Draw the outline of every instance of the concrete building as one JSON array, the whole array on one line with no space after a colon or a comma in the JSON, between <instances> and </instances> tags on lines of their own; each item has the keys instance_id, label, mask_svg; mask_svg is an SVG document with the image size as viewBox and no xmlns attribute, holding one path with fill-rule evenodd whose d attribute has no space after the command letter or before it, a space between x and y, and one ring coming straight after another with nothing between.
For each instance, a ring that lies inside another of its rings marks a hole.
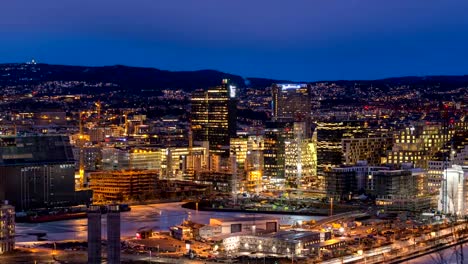
<instances>
[{"instance_id":1,"label":"concrete building","mask_svg":"<svg viewBox=\"0 0 468 264\"><path fill-rule=\"evenodd\" d=\"M57 135L29 135L25 136L16 136L0 137L0 199L9 201L18 210L27 210L33 208L40 208L70 205L75 203L75 161L68 137Z\"/></svg>"},{"instance_id":2,"label":"concrete building","mask_svg":"<svg viewBox=\"0 0 468 264\"><path fill-rule=\"evenodd\" d=\"M434 159L428 160L428 182L429 192L434 195L434 199L433 203L435 207L441 201L438 201L440 191L444 177L444 173L445 169L452 167L454 165L464 166L468 166L468 131L464 131L456 133L451 140L449 146L437 153Z\"/></svg>"},{"instance_id":3,"label":"concrete building","mask_svg":"<svg viewBox=\"0 0 468 264\"><path fill-rule=\"evenodd\" d=\"M7 252L13 251L15 246L15 208L7 203L9 201L5 201L0 207L0 254Z\"/></svg>"},{"instance_id":4,"label":"concrete building","mask_svg":"<svg viewBox=\"0 0 468 264\"><path fill-rule=\"evenodd\" d=\"M367 137L359 138L346 138L342 139L342 148L344 159L344 165L351 165L355 164L359 161L365 160L370 165L377 166L384 163L384 157L385 159L387 149L391 146L392 142L392 137L385 135Z\"/></svg>"},{"instance_id":5,"label":"concrete building","mask_svg":"<svg viewBox=\"0 0 468 264\"><path fill-rule=\"evenodd\" d=\"M102 255L101 257L102 252L101 245L101 211L100 206L91 205L88 210L87 214L88 220L88 263L101 263Z\"/></svg>"},{"instance_id":6,"label":"concrete building","mask_svg":"<svg viewBox=\"0 0 468 264\"><path fill-rule=\"evenodd\" d=\"M223 239L223 246L227 252L233 254L246 252L250 253L253 252L258 253L280 255L288 257L319 255L321 250L325 248L330 249L337 249L346 246L346 241L343 239L323 239L326 237L331 237L319 232L303 231L280 231L280 232L263 235L250 235L246 234L232 235Z\"/></svg>"},{"instance_id":7,"label":"concrete building","mask_svg":"<svg viewBox=\"0 0 468 264\"><path fill-rule=\"evenodd\" d=\"M388 151L386 163L391 164L412 163L417 167L427 169L427 162L432 159L437 152L448 142L448 135L443 135L443 130L441 124L429 124L418 122L396 132L393 138L393 145L392 149Z\"/></svg>"},{"instance_id":8,"label":"concrete building","mask_svg":"<svg viewBox=\"0 0 468 264\"><path fill-rule=\"evenodd\" d=\"M120 234L121 232L121 221L119 207L118 205L108 205L107 222L107 263L112 264L120 264L121 242Z\"/></svg>"},{"instance_id":9,"label":"concrete building","mask_svg":"<svg viewBox=\"0 0 468 264\"><path fill-rule=\"evenodd\" d=\"M221 234L228 234L242 232L248 232L254 234L261 231L264 232L277 232L279 229L279 219L274 217L244 217L222 218L210 218L210 225L215 226L221 226Z\"/></svg>"},{"instance_id":10,"label":"concrete building","mask_svg":"<svg viewBox=\"0 0 468 264\"><path fill-rule=\"evenodd\" d=\"M369 166L366 161L359 161L353 166L344 166L332 168L330 171L325 172L325 176L326 188L327 197L332 197L337 200L350 200L354 195L365 192L367 188L368 178L374 171L383 170L388 170L388 167L378 166Z\"/></svg>"},{"instance_id":11,"label":"concrete building","mask_svg":"<svg viewBox=\"0 0 468 264\"><path fill-rule=\"evenodd\" d=\"M444 175L440 191L440 196L438 208L442 213L447 214L453 214L462 217L468 214L468 167L464 166L454 165L452 167L444 170Z\"/></svg>"},{"instance_id":12,"label":"concrete building","mask_svg":"<svg viewBox=\"0 0 468 264\"><path fill-rule=\"evenodd\" d=\"M430 208L431 202L431 197L428 193L427 188L427 172L419 168L412 168L410 164L402 164L402 169L379 170L372 172L368 179L368 192L376 197L376 205L383 207L389 210L393 210L422 211Z\"/></svg>"}]
</instances>

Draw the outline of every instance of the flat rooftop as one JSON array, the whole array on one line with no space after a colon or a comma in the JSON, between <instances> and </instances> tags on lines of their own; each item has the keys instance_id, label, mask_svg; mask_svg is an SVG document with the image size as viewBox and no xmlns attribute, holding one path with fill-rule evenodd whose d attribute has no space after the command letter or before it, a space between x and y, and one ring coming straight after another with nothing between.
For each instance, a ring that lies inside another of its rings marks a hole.
<instances>
[{"instance_id":1,"label":"flat rooftop","mask_svg":"<svg viewBox=\"0 0 468 264\"><path fill-rule=\"evenodd\" d=\"M216 220L222 222L245 222L264 221L269 221L267 220L274 221L279 221L280 218L276 217L260 216L250 216L246 217L236 217L216 218L212 218L209 220Z\"/></svg>"},{"instance_id":2,"label":"flat rooftop","mask_svg":"<svg viewBox=\"0 0 468 264\"><path fill-rule=\"evenodd\" d=\"M307 237L315 235L316 235L320 232L306 231L281 231L277 232L266 236L282 240L300 240Z\"/></svg>"}]
</instances>

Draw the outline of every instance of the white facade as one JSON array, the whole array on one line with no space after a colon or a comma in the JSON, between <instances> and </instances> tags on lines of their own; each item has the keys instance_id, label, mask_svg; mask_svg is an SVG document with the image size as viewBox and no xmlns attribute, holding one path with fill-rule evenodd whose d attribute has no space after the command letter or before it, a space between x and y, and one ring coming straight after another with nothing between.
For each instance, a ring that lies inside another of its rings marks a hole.
<instances>
[{"instance_id":1,"label":"white facade","mask_svg":"<svg viewBox=\"0 0 468 264\"><path fill-rule=\"evenodd\" d=\"M458 165L453 165L452 167L445 170L444 173L440 191L440 196L438 209L442 211L442 213L447 214L455 214L461 216L467 215L468 211L468 172L467 167L463 167Z\"/></svg>"},{"instance_id":2,"label":"white facade","mask_svg":"<svg viewBox=\"0 0 468 264\"><path fill-rule=\"evenodd\" d=\"M199 228L199 234L200 238L205 239L209 239L213 237L213 236L217 236L221 234L222 233L221 226L211 225L206 225L204 226Z\"/></svg>"}]
</instances>

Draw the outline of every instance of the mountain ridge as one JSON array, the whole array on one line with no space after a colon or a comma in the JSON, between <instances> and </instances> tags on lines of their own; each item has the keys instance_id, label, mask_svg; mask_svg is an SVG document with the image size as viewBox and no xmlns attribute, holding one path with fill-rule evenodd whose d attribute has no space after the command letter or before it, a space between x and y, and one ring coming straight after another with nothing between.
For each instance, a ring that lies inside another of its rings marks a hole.
<instances>
[{"instance_id":1,"label":"mountain ridge","mask_svg":"<svg viewBox=\"0 0 468 264\"><path fill-rule=\"evenodd\" d=\"M264 88L269 86L273 83L309 83L313 84L322 83L334 83L348 86L358 84L363 86L376 85L388 86L393 85L442 85L446 87L468 86L468 75L436 75L391 77L372 80L335 80L313 81L298 81L280 80L271 78L246 77L211 69L203 69L191 71L172 71L159 69L152 67L144 67L128 66L119 64L104 66L89 66L50 64L42 63L34 64L28 63L0 63L0 87L11 85L27 85L50 81L75 81L94 82L115 83L128 92L136 92L143 90L181 89L187 91L202 89L219 85L223 79L229 79L239 87L243 88L247 86L254 88Z\"/></svg>"}]
</instances>

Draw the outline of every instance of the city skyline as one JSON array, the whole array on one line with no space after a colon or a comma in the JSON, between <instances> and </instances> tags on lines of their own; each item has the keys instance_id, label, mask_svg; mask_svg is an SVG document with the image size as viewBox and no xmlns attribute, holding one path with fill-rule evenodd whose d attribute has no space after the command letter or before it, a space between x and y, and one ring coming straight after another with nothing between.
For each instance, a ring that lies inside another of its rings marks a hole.
<instances>
[{"instance_id":1,"label":"city skyline","mask_svg":"<svg viewBox=\"0 0 468 264\"><path fill-rule=\"evenodd\" d=\"M102 0L98 1L18 0L0 4L0 259L0 263L207 263L364 263L465 263L468 247L468 96L468 19L465 14L468 1L404 0L292 1L270 0L206 1Z\"/></svg>"},{"instance_id":2,"label":"city skyline","mask_svg":"<svg viewBox=\"0 0 468 264\"><path fill-rule=\"evenodd\" d=\"M301 1L285 4L275 1L248 3L241 1L222 3L210 1L157 3L143 0L131 4L120 1L112 1L112 9L107 1L98 2L62 3L52 0L30 3L26 9L21 1L4 4L0 12L1 40L0 49L7 51L0 55L0 62L22 62L34 58L41 62L56 64L88 65L92 66L121 64L172 70L187 70L214 69L247 77L251 76L299 81L337 80L342 79L375 79L400 76L447 75L467 74L468 64L463 59L466 55L465 44L467 40L468 22L462 12L468 4L462 1L415 1L409 2L395 1L389 2L359 1L312 3Z\"/></svg>"}]
</instances>

